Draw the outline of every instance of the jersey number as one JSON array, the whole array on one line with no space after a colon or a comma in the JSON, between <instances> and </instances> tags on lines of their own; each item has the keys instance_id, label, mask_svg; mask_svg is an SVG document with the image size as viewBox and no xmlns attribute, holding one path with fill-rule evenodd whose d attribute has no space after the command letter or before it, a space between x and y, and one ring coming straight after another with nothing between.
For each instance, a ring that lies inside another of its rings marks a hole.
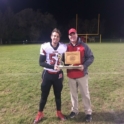
<instances>
[{"instance_id":1,"label":"jersey number","mask_svg":"<svg viewBox=\"0 0 124 124\"><path fill-rule=\"evenodd\" d=\"M50 55L49 53L50 64L53 65L54 65L56 62L58 66L59 64L60 63L58 59L56 61L53 57L57 55L53 53L51 53Z\"/></svg>"}]
</instances>

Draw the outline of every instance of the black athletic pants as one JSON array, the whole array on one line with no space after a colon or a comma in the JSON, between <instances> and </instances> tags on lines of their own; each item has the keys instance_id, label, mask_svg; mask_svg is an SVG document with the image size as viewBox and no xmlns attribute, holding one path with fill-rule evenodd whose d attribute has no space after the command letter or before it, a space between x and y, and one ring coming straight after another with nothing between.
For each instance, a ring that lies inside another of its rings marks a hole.
<instances>
[{"instance_id":1,"label":"black athletic pants","mask_svg":"<svg viewBox=\"0 0 124 124\"><path fill-rule=\"evenodd\" d=\"M39 107L39 111L43 111L44 108L47 101L48 96L52 85L53 87L55 97L56 107L58 108L56 108L59 112L61 109L61 93L63 86L62 81L63 83L63 72L61 71L56 74L51 74L46 70L44 70L42 74L42 78L41 89L42 93L41 91L41 98Z\"/></svg>"}]
</instances>

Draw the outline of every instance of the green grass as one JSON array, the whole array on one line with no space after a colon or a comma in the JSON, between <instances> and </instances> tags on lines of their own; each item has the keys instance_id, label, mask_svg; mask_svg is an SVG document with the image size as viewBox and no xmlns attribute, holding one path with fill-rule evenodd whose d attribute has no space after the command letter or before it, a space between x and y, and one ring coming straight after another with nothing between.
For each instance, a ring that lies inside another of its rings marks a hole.
<instances>
[{"instance_id":1,"label":"green grass","mask_svg":"<svg viewBox=\"0 0 124 124\"><path fill-rule=\"evenodd\" d=\"M13 45L7 46L2 45L0 48L0 124L32 124L33 120L35 117L38 110L40 95L41 91L40 90L41 77L42 69L39 65L39 57L40 45ZM124 96L123 98L124 92L124 44L111 44L113 43L107 44L97 44L88 44L94 53L95 59L94 63L89 67L89 85L92 105L93 113L93 120L91 124L120 124L124 123ZM41 123L44 124L82 124L85 122L83 121L84 115L84 110L80 94L79 95L79 108L80 114L74 119L70 120L70 119L63 122L58 120L55 115L56 109L54 99L53 90L51 89L47 103L44 110L45 118ZM68 80L66 76L66 71L65 71L64 87L62 93L62 110L65 115L69 114L71 110L71 104L68 85Z\"/></svg>"}]
</instances>

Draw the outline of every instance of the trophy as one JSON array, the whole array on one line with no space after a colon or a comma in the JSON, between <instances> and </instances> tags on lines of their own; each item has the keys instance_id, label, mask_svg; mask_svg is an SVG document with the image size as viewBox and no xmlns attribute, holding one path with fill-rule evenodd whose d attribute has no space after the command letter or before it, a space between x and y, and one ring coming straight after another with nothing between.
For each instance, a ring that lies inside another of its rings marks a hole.
<instances>
[{"instance_id":1,"label":"trophy","mask_svg":"<svg viewBox=\"0 0 124 124\"><path fill-rule=\"evenodd\" d=\"M64 66L64 62L62 60L62 56L59 52L58 54L57 58L58 56L59 67L60 67Z\"/></svg>"},{"instance_id":2,"label":"trophy","mask_svg":"<svg viewBox=\"0 0 124 124\"><path fill-rule=\"evenodd\" d=\"M80 64L81 63L80 56L80 52L78 51L74 51L76 52L65 52L65 64L69 64L69 66L64 66L64 62L62 60L62 55L60 54L58 54L59 68L64 69L64 68L67 69L77 69L82 68L80 66L76 65L73 64Z\"/></svg>"}]
</instances>

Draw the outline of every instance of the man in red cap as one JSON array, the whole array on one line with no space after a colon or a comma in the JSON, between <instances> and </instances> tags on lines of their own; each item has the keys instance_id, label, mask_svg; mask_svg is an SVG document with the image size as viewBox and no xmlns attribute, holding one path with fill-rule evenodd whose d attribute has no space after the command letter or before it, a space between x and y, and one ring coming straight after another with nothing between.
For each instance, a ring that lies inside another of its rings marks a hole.
<instances>
[{"instance_id":1,"label":"man in red cap","mask_svg":"<svg viewBox=\"0 0 124 124\"><path fill-rule=\"evenodd\" d=\"M79 65L81 66L81 69L67 69L67 74L69 81L70 94L71 98L72 106L71 112L69 116L70 118L74 118L78 113L78 94L77 90L79 89L82 97L82 99L84 106L85 113L86 115L85 120L86 122L90 122L92 119L92 113L90 97L88 85L88 69L89 65L91 65L94 60L94 57L92 52L86 43L82 42L80 38L78 38L78 35L76 29L72 28L68 31L68 35L70 42L67 46L67 50L68 52L75 51L80 51L80 60L81 60Z\"/></svg>"}]
</instances>

